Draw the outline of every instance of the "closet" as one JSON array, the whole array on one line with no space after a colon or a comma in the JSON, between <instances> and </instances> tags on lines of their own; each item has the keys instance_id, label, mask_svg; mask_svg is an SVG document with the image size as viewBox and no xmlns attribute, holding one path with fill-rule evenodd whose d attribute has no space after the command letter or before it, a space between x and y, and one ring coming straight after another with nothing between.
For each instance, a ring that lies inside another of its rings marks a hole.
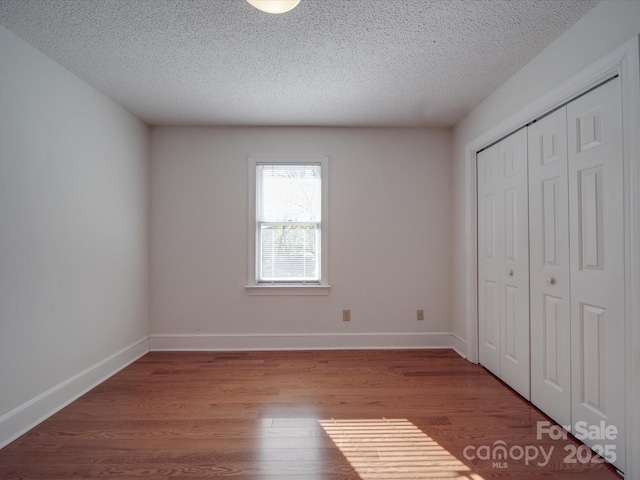
<instances>
[{"instance_id":1,"label":"closet","mask_svg":"<svg viewBox=\"0 0 640 480\"><path fill-rule=\"evenodd\" d=\"M478 154L478 330L480 363L597 452L605 454L605 458L622 470L625 456L624 226L621 87L619 78L614 78L527 126ZM602 426L613 426L618 433L605 435ZM591 436L580 435L582 428L592 429Z\"/></svg>"}]
</instances>

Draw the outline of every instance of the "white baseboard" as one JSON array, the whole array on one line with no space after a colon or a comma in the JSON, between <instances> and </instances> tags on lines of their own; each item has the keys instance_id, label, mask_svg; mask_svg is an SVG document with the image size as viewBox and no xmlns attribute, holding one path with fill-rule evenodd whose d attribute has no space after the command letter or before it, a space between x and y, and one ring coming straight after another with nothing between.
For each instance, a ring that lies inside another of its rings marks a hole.
<instances>
[{"instance_id":1,"label":"white baseboard","mask_svg":"<svg viewBox=\"0 0 640 480\"><path fill-rule=\"evenodd\" d=\"M96 386L145 354L149 351L149 344L148 337L142 339L68 379L0 417L0 449L19 437Z\"/></svg>"},{"instance_id":2,"label":"white baseboard","mask_svg":"<svg viewBox=\"0 0 640 480\"><path fill-rule=\"evenodd\" d=\"M453 345L453 333L352 333L348 334L259 334L185 335L150 335L150 351L182 351L186 350L197 351L229 351L254 350L258 351L271 350L328 350L351 349L427 349L444 348L451 349Z\"/></svg>"},{"instance_id":3,"label":"white baseboard","mask_svg":"<svg viewBox=\"0 0 640 480\"><path fill-rule=\"evenodd\" d=\"M462 339L458 336L456 334L452 334L452 346L453 350L457 352L460 356L466 359L467 357L467 346L466 341Z\"/></svg>"}]
</instances>

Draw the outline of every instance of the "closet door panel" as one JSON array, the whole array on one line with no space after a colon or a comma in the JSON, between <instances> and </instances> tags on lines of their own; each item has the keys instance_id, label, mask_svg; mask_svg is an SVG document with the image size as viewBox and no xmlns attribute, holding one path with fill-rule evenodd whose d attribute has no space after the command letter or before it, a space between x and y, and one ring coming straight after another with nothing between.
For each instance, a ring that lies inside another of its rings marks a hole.
<instances>
[{"instance_id":1,"label":"closet door panel","mask_svg":"<svg viewBox=\"0 0 640 480\"><path fill-rule=\"evenodd\" d=\"M500 167L503 173L501 190L504 207L502 221L503 225L502 276L503 280L501 304L502 323L501 338L501 379L525 398L530 399L530 341L529 308L529 245L527 163L527 130L523 129L502 140L499 144Z\"/></svg>"},{"instance_id":2,"label":"closet door panel","mask_svg":"<svg viewBox=\"0 0 640 480\"><path fill-rule=\"evenodd\" d=\"M500 353L501 331L500 304L500 292L502 281L501 268L502 234L502 226L500 222L503 208L501 198L501 175L499 165L498 145L494 145L478 154L478 270L479 344L479 357L480 363L497 376L500 376Z\"/></svg>"},{"instance_id":3,"label":"closet door panel","mask_svg":"<svg viewBox=\"0 0 640 480\"><path fill-rule=\"evenodd\" d=\"M530 224L531 360L531 401L560 425L571 425L570 313L569 234L568 218L569 214L567 176L567 147L566 106L533 124L528 128Z\"/></svg>"},{"instance_id":4,"label":"closet door panel","mask_svg":"<svg viewBox=\"0 0 640 480\"><path fill-rule=\"evenodd\" d=\"M527 143L526 130L522 130L478 154L478 265L479 351L480 363L526 398L530 397L529 374L529 311L527 154Z\"/></svg>"},{"instance_id":5,"label":"closet door panel","mask_svg":"<svg viewBox=\"0 0 640 480\"><path fill-rule=\"evenodd\" d=\"M616 438L580 438L588 445L615 445L616 460L611 463L622 469L624 465L625 386L624 381L624 225L623 180L620 79L615 79L567 105L569 152L568 160L571 258L572 403L572 423L583 422L590 426L610 425L617 429Z\"/></svg>"}]
</instances>

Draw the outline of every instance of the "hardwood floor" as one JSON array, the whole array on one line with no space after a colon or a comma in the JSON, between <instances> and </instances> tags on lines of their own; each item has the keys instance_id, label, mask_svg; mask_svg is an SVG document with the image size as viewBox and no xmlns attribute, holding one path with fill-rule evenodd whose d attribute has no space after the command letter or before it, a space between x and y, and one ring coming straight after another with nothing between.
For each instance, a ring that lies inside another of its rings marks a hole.
<instances>
[{"instance_id":1,"label":"hardwood floor","mask_svg":"<svg viewBox=\"0 0 640 480\"><path fill-rule=\"evenodd\" d=\"M571 437L554 441L546 434L537 439L537 423L548 419L489 373L448 350L375 351L252 352L151 352L0 451L0 479L107 478L111 479L160 478L222 478L276 480L369 480L458 478L463 479L620 479L614 469L596 459L583 463L592 453ZM508 455L497 461L490 458L503 445ZM547 464L541 454L552 451Z\"/></svg>"}]
</instances>

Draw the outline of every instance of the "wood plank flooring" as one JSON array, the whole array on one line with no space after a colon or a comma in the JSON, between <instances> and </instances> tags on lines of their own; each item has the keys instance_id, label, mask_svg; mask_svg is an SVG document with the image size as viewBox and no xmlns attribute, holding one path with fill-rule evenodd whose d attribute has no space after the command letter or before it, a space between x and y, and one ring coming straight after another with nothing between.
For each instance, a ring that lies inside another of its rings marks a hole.
<instances>
[{"instance_id":1,"label":"wood plank flooring","mask_svg":"<svg viewBox=\"0 0 640 480\"><path fill-rule=\"evenodd\" d=\"M549 419L479 366L471 364L450 350L238 352L152 352L135 362L0 451L0 479L43 479L76 478L129 479L147 478L292 480L493 479L538 479L561 480L622 478L573 438L554 440L545 435L537 438L537 423ZM503 446L507 455L493 459ZM549 454L547 463L541 453Z\"/></svg>"}]
</instances>

